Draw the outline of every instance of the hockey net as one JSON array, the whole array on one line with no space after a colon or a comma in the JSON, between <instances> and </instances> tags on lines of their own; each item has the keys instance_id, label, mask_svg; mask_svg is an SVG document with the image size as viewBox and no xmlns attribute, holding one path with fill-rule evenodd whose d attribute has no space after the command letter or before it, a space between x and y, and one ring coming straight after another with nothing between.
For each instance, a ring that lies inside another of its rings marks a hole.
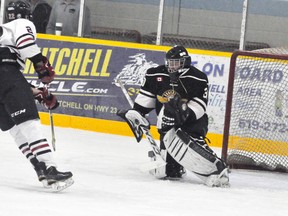
<instances>
[{"instance_id":1,"label":"hockey net","mask_svg":"<svg viewBox=\"0 0 288 216\"><path fill-rule=\"evenodd\" d=\"M283 48L279 49L265 49L251 52L247 51L238 51L234 52L231 58L227 97L224 131L222 153L222 158L228 163L229 167L234 168L256 169L288 172L288 54L287 49Z\"/></svg>"}]
</instances>

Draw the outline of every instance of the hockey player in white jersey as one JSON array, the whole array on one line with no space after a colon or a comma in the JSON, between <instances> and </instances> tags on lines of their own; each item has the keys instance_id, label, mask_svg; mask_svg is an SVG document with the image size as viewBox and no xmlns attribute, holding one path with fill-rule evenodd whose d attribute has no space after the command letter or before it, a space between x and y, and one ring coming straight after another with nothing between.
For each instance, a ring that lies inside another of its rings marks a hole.
<instances>
[{"instance_id":1,"label":"hockey player in white jersey","mask_svg":"<svg viewBox=\"0 0 288 216\"><path fill-rule=\"evenodd\" d=\"M208 98L208 80L207 75L191 65L191 58L186 49L182 46L173 46L166 54L166 64L153 68L148 69L139 93L135 100L133 110L129 110L125 112L118 112L118 115L125 119L135 135L140 122L144 122L144 115L155 109L157 116L157 127L160 134L160 147L162 158L167 162L166 166L158 167L150 172L158 178L181 178L185 173L185 169L189 170L199 177L206 185L220 187L229 185L229 179L226 165L209 147L205 139L208 129L208 117L206 113L206 109ZM152 154L153 161L156 158ZM150 126L144 124L146 128Z\"/></svg>"},{"instance_id":2,"label":"hockey player in white jersey","mask_svg":"<svg viewBox=\"0 0 288 216\"><path fill-rule=\"evenodd\" d=\"M6 11L6 20L9 22L0 26L0 127L2 131L9 131L21 151L31 162L38 176L39 181L46 184L44 186L52 187L55 190L61 190L73 184L72 172L59 172L56 168L51 147L42 132L35 100L36 99L48 109L54 109L59 105L54 95L49 94L47 90L32 88L28 83L21 71L25 66L26 59L29 59L33 64L38 77L42 83L48 84L54 80L55 73L47 58L43 56L39 48L36 43L36 31L33 23L28 19L31 17L28 5L21 0L16 2L10 2Z\"/></svg>"}]
</instances>

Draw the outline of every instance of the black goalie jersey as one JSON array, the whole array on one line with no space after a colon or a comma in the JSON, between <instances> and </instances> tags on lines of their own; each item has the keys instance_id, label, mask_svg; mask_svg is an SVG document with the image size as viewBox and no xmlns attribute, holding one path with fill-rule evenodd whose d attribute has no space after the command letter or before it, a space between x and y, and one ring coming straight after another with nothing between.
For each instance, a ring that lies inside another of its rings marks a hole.
<instances>
[{"instance_id":1,"label":"black goalie jersey","mask_svg":"<svg viewBox=\"0 0 288 216\"><path fill-rule=\"evenodd\" d=\"M208 96L208 79L206 75L195 67L186 68L182 69L177 80L177 82L171 83L169 74L165 66L162 65L155 68L148 69L139 94L136 98L134 108L140 112L145 114L155 108L158 119L157 120L157 128L161 130L162 124L162 119L164 111L163 103L160 102L159 98L165 97L169 92L174 90L181 96L182 100L187 101L187 105L191 114L189 116L182 125L181 128L193 136L205 136L208 130L208 119L206 111Z\"/></svg>"}]
</instances>

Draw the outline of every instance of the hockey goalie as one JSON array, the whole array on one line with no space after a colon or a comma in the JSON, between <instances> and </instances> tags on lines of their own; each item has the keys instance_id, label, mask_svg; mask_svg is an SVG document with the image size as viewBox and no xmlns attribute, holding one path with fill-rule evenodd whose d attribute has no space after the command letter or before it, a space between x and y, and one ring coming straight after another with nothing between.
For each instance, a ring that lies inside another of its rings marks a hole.
<instances>
[{"instance_id":1,"label":"hockey goalie","mask_svg":"<svg viewBox=\"0 0 288 216\"><path fill-rule=\"evenodd\" d=\"M208 118L206 113L206 109L208 97L208 79L206 75L195 67L191 66L191 58L186 49L182 46L173 46L166 54L166 58L165 65L161 65L155 68L151 68L147 70L144 81L141 87L140 92L136 98L134 104L133 109L126 111L121 111L117 114L127 121L135 136L138 142L140 141L143 133L146 135L145 131L149 130L150 125L144 116L155 109L157 116L157 126L160 136L160 150L161 160L165 160L165 165L157 167L149 172L159 179L178 179L184 176L187 170L191 171L203 181L207 186L214 187L224 187L229 186L229 179L226 165L209 147L205 139L208 129ZM155 156L156 150L148 155L154 160L158 160Z\"/></svg>"}]
</instances>

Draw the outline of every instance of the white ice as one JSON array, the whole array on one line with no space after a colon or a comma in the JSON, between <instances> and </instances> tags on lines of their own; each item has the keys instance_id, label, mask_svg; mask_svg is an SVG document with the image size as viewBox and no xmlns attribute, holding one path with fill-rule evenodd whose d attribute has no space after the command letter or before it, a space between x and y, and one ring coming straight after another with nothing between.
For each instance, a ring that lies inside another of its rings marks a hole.
<instances>
[{"instance_id":1,"label":"white ice","mask_svg":"<svg viewBox=\"0 0 288 216\"><path fill-rule=\"evenodd\" d=\"M133 137L128 137L55 127L56 147L55 158L59 169L64 171L71 170L74 175L75 184L66 190L59 193L54 193L44 189L38 181L35 173L30 164L20 152L7 132L0 132L1 141L0 156L0 216L95 216L194 216L211 215L215 216L222 215L241 216L245 215L262 216L288 216L288 181L287 174L255 171L233 170L230 174L231 188L208 188L190 172L182 181L170 181L158 180L146 173L141 172L139 168L142 164L148 161L147 152L150 148L148 144L144 142L138 144ZM51 129L47 126L42 126L49 139ZM214 150L219 154L219 149Z\"/></svg>"}]
</instances>

